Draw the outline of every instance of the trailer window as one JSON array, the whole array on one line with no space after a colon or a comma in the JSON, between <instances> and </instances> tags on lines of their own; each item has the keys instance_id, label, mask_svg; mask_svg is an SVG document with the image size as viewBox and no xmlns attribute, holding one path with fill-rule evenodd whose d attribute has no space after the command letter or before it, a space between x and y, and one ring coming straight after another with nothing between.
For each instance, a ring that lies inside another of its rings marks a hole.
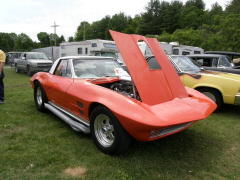
<instances>
[{"instance_id":1,"label":"trailer window","mask_svg":"<svg viewBox=\"0 0 240 180\"><path fill-rule=\"evenodd\" d=\"M103 46L106 48L117 48L116 44L107 43L103 43Z\"/></svg>"},{"instance_id":2,"label":"trailer window","mask_svg":"<svg viewBox=\"0 0 240 180\"><path fill-rule=\"evenodd\" d=\"M78 54L82 54L82 48L78 48Z\"/></svg>"},{"instance_id":3,"label":"trailer window","mask_svg":"<svg viewBox=\"0 0 240 180\"><path fill-rule=\"evenodd\" d=\"M88 48L85 48L85 54L88 54Z\"/></svg>"},{"instance_id":4,"label":"trailer window","mask_svg":"<svg viewBox=\"0 0 240 180\"><path fill-rule=\"evenodd\" d=\"M190 53L191 52L184 51L183 50L182 55L189 55Z\"/></svg>"},{"instance_id":5,"label":"trailer window","mask_svg":"<svg viewBox=\"0 0 240 180\"><path fill-rule=\"evenodd\" d=\"M173 49L173 54L178 55L179 55L179 49Z\"/></svg>"},{"instance_id":6,"label":"trailer window","mask_svg":"<svg viewBox=\"0 0 240 180\"><path fill-rule=\"evenodd\" d=\"M194 54L201 54L201 52L199 51L194 51Z\"/></svg>"},{"instance_id":7,"label":"trailer window","mask_svg":"<svg viewBox=\"0 0 240 180\"><path fill-rule=\"evenodd\" d=\"M97 47L97 43L92 43L92 47Z\"/></svg>"}]
</instances>

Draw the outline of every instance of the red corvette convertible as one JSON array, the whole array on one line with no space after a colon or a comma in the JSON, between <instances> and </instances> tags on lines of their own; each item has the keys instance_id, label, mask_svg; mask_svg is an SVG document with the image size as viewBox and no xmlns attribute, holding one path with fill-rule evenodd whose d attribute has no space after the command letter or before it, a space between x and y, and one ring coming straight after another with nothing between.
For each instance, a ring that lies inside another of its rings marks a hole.
<instances>
[{"instance_id":1,"label":"red corvette convertible","mask_svg":"<svg viewBox=\"0 0 240 180\"><path fill-rule=\"evenodd\" d=\"M101 151L107 154L119 154L125 151L130 144L132 138L142 141L148 141L155 140L176 133L185 129L192 125L197 121L206 118L215 110L216 106L214 102L204 95L192 89L184 87L174 68L161 48L156 39L152 39L137 35L129 35L116 32L110 31L127 66L130 76L122 68L114 58L106 57L85 56L73 57L63 57L55 61L50 71L36 73L30 80L31 85L34 90L34 97L36 108L40 111L49 110L55 114L71 126L74 130L86 133L91 133L94 142ZM137 45L138 40L144 40L149 46L154 54L161 69L151 69L145 59Z\"/></svg>"}]
</instances>

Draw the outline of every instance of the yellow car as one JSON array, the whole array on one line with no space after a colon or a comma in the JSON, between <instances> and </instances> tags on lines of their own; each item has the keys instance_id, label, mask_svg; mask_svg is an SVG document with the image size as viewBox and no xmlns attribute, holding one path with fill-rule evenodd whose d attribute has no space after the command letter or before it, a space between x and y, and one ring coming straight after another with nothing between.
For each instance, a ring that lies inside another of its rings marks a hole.
<instances>
[{"instance_id":1,"label":"yellow car","mask_svg":"<svg viewBox=\"0 0 240 180\"><path fill-rule=\"evenodd\" d=\"M195 89L201 92L207 96L214 101L217 105L219 109L223 103L228 104L240 105L240 75L236 74L227 73L223 73L216 71L207 71L200 67L197 63L193 61L189 58L185 56L179 55L168 55L169 58L177 71L179 75L181 80L185 86ZM147 60L150 67L154 67L154 69L162 67L155 67L158 66L155 62L156 62L155 57L148 57Z\"/></svg>"}]
</instances>

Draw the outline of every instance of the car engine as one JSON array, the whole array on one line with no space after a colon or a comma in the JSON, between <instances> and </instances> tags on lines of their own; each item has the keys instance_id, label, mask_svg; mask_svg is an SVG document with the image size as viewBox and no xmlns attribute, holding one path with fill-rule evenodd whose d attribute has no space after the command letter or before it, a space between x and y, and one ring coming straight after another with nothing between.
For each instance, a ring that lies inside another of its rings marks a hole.
<instances>
[{"instance_id":1,"label":"car engine","mask_svg":"<svg viewBox=\"0 0 240 180\"><path fill-rule=\"evenodd\" d=\"M122 94L131 98L133 98L139 101L141 101L141 99L135 86L132 81L128 80L121 80L116 82L115 82L111 84L110 89Z\"/></svg>"}]
</instances>

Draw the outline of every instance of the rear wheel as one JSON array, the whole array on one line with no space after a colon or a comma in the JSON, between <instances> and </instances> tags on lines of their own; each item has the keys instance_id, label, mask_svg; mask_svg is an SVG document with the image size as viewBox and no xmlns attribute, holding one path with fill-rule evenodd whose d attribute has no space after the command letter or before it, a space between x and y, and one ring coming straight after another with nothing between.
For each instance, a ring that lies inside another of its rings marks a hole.
<instances>
[{"instance_id":1,"label":"rear wheel","mask_svg":"<svg viewBox=\"0 0 240 180\"><path fill-rule=\"evenodd\" d=\"M39 84L41 83L37 81L35 84L34 89L34 97L35 105L38 111L44 112L46 111L44 103L47 103L48 101L44 90L41 84Z\"/></svg>"},{"instance_id":2,"label":"rear wheel","mask_svg":"<svg viewBox=\"0 0 240 180\"><path fill-rule=\"evenodd\" d=\"M90 118L90 124L91 134L94 142L98 149L99 149L104 153L108 154L115 155L119 154L123 152L127 149L131 142L131 137L128 133L122 126L119 122L118 120L112 112L107 108L105 106L99 105L92 112Z\"/></svg>"},{"instance_id":3,"label":"rear wheel","mask_svg":"<svg viewBox=\"0 0 240 180\"><path fill-rule=\"evenodd\" d=\"M214 89L208 88L201 88L203 89L199 89L199 91L208 97L212 100L217 104L217 109L218 109L222 106L223 102L222 97L220 93Z\"/></svg>"}]
</instances>

